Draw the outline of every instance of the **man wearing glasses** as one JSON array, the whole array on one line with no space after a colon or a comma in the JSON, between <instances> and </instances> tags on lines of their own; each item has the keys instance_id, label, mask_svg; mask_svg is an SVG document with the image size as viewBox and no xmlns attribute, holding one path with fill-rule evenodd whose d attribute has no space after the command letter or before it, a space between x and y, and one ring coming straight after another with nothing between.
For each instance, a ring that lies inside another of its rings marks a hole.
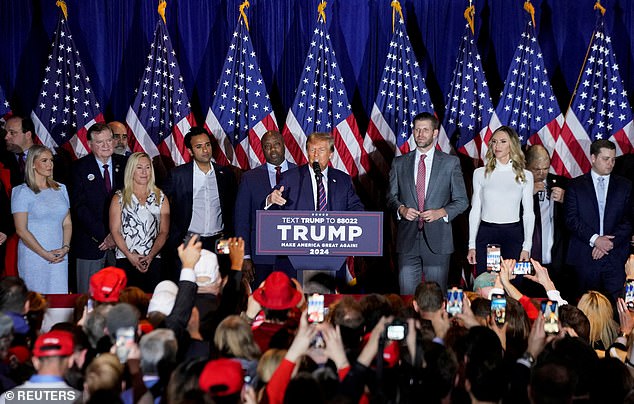
<instances>
[{"instance_id":1,"label":"man wearing glasses","mask_svg":"<svg viewBox=\"0 0 634 404\"><path fill-rule=\"evenodd\" d=\"M128 144L128 137L127 130L126 126L122 123L117 121L113 121L108 123L108 127L112 130L114 143L113 144L113 149L114 153L120 155L128 157L131 153Z\"/></svg>"}]
</instances>

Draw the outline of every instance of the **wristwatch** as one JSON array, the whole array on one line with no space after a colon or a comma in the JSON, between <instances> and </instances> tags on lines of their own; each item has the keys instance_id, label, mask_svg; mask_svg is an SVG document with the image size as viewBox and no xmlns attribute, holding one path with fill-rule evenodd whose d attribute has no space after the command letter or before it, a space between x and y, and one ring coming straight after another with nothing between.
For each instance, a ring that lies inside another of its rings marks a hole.
<instances>
[{"instance_id":1,"label":"wristwatch","mask_svg":"<svg viewBox=\"0 0 634 404\"><path fill-rule=\"evenodd\" d=\"M521 362L530 368L532 368L534 366L535 362L535 359L527 350L518 361L519 362Z\"/></svg>"}]
</instances>

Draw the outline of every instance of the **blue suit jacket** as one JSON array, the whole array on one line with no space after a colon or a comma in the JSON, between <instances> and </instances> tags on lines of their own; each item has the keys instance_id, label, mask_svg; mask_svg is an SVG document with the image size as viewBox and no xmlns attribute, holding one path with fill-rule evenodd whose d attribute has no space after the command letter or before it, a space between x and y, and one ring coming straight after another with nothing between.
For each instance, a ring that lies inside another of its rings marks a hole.
<instances>
[{"instance_id":1,"label":"blue suit jacket","mask_svg":"<svg viewBox=\"0 0 634 404\"><path fill-rule=\"evenodd\" d=\"M628 179L612 174L610 177L604 213L604 234L616 236L613 240L614 248L610 253L599 260L593 260L591 256L592 248L589 244L590 238L595 234L599 234L599 209L595 190L590 172L570 181L565 194L564 206L566 214L566 223L571 233L567 258L568 263L580 268L592 269L607 264L617 270L623 272L623 267L629 253L629 243L632 229L631 224L632 213L631 194L632 185Z\"/></svg>"},{"instance_id":2,"label":"blue suit jacket","mask_svg":"<svg viewBox=\"0 0 634 404\"><path fill-rule=\"evenodd\" d=\"M290 169L284 173L280 186L284 186L283 197L288 201L282 208L288 210L315 210L315 203L316 197L313 192L309 169L307 164L294 169ZM363 211L364 207L354 189L350 176L339 170L329 166L327 174L328 178L327 194L328 204L328 210L335 211Z\"/></svg>"},{"instance_id":3,"label":"blue suit jacket","mask_svg":"<svg viewBox=\"0 0 634 404\"><path fill-rule=\"evenodd\" d=\"M167 242L170 247L176 247L181 244L192 220L193 196L193 161L176 167L171 171L164 190L170 201L170 234ZM233 236L233 216L236 192L236 180L231 168L212 163L216 176L224 227L224 237Z\"/></svg>"},{"instance_id":4,"label":"blue suit jacket","mask_svg":"<svg viewBox=\"0 0 634 404\"><path fill-rule=\"evenodd\" d=\"M245 240L245 255L250 255L254 263L259 264L274 264L275 260L275 256L259 256L255 254L256 244L256 211L264 208L265 200L272 189L268 172L267 165L263 164L243 174L238 189L235 208L235 228L236 236L241 237ZM295 164L288 162L288 169L296 168Z\"/></svg>"},{"instance_id":5,"label":"blue suit jacket","mask_svg":"<svg viewBox=\"0 0 634 404\"><path fill-rule=\"evenodd\" d=\"M111 199L115 191L123 187L124 175L127 158L116 154L112 154L112 191L109 195L106 191L101 170L92 153L75 161L72 173L72 186L70 190L71 211L73 224L73 250L77 258L96 260L103 257L104 253L98 247L109 233L109 208Z\"/></svg>"}]
</instances>

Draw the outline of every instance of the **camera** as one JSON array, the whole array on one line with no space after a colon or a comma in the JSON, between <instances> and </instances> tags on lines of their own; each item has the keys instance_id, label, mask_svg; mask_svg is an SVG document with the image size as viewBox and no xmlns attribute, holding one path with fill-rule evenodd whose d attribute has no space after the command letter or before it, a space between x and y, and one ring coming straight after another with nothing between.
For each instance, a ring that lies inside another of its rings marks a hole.
<instances>
[{"instance_id":1,"label":"camera","mask_svg":"<svg viewBox=\"0 0 634 404\"><path fill-rule=\"evenodd\" d=\"M405 339L407 335L408 331L408 326L406 322L396 320L391 323L387 325L385 329L385 338L392 341L400 341Z\"/></svg>"}]
</instances>

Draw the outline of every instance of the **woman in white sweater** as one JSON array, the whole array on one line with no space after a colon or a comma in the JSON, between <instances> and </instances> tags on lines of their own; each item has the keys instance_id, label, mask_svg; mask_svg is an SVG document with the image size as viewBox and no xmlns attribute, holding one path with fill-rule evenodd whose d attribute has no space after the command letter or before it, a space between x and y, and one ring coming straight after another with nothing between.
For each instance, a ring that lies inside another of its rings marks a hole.
<instances>
[{"instance_id":1,"label":"woman in white sweater","mask_svg":"<svg viewBox=\"0 0 634 404\"><path fill-rule=\"evenodd\" d=\"M503 126L495 131L489 141L486 157L486 165L475 170L473 177L473 192L469 222L469 248L467 259L470 264L475 264L478 275L486 270L486 244L500 244L502 257L511 259L528 260L532 244L532 235L534 227L533 196L533 177L531 172L525 169L525 160L517 133L511 127ZM520 211L522 216L520 221Z\"/></svg>"}]
</instances>

